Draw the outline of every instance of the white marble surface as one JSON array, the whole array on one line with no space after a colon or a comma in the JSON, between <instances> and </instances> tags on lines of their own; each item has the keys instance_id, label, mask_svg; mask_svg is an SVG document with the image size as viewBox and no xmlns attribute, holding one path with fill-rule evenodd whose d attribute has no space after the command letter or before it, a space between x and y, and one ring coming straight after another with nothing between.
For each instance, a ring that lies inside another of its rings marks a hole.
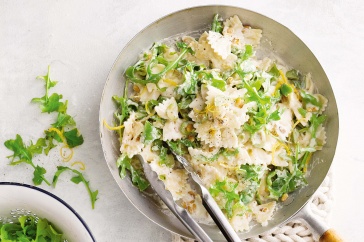
<instances>
[{"instance_id":1,"label":"white marble surface","mask_svg":"<svg viewBox=\"0 0 364 242\"><path fill-rule=\"evenodd\" d=\"M166 0L156 1L133 0L81 1L48 1L44 0L30 1L0 1L0 181L14 181L31 183L31 170L25 167L9 167L6 156L11 153L2 145L4 141L19 133L27 140L41 136L44 129L48 127L53 117L45 114L40 114L37 106L30 103L30 99L43 95L43 82L34 79L38 75L45 74L48 63L52 65L52 76L59 82L54 91L61 93L69 100L69 113L73 114L85 138L85 144L75 150L75 158L84 161L87 167L86 176L90 179L92 188L99 189L99 197L95 210L91 210L89 201L85 189L70 182L67 176L62 177L56 189L45 186L40 186L59 196L75 208L86 221L98 241L170 241L171 235L143 217L128 201L118 188L109 172L103 157L98 132L98 111L102 88L112 64L123 47L137 32L151 22L171 12L191 6L211 4L223 4L243 7L263 14L287 26L306 43L321 63L331 81L338 103L340 119L340 137L333 165L334 177L334 202L330 221L332 226L348 241L362 241L362 232L364 213L362 206L364 191L362 184L364 173L364 159L362 153L363 124L364 84L362 70L364 51L364 4L358 0L329 0L285 1L281 0L251 1L246 0L216 1L195 0L175 1ZM36 160L52 170L52 162L61 163L56 150L48 157L39 156Z\"/></svg>"}]
</instances>

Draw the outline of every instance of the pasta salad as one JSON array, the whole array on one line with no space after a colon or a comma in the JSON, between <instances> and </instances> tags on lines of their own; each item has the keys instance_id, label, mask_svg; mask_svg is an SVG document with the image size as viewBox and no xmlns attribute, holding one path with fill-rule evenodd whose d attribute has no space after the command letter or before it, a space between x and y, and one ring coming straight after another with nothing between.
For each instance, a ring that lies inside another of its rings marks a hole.
<instances>
[{"instance_id":1,"label":"pasta salad","mask_svg":"<svg viewBox=\"0 0 364 242\"><path fill-rule=\"evenodd\" d=\"M117 162L122 178L129 174L133 183L141 190L145 190L149 185L143 174L143 170L135 155L140 153L165 184L166 189L172 193L174 199L190 212L198 221L207 222L212 221L202 205L200 197L188 181L188 174L175 160L168 147L189 161L236 231L248 231L253 221L265 226L271 218L279 201L285 201L290 193L306 184L305 174L312 154L324 146L326 139L324 124L326 117L323 113L327 104L327 99L316 91L311 75L302 73L268 57L259 58L255 55L262 36L262 30L243 25L239 17L233 16L224 20L215 15L211 28L196 39L190 36L184 36L173 45L156 43L142 55L137 63L127 68L125 89L122 95L113 97L118 109L115 113L118 126L113 128L120 134L120 156Z\"/></svg>"}]
</instances>

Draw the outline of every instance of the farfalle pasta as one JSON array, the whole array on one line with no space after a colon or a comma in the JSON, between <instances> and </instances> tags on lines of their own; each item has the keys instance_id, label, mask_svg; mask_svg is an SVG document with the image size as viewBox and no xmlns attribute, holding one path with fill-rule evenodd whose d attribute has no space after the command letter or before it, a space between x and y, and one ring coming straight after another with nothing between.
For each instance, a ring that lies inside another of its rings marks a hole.
<instances>
[{"instance_id":1,"label":"farfalle pasta","mask_svg":"<svg viewBox=\"0 0 364 242\"><path fill-rule=\"evenodd\" d=\"M206 31L197 39L185 35L172 46L161 43L154 43L152 47L144 53L137 63L126 70L126 86L124 94L119 97L114 97L118 107L115 117L118 122L121 145L121 155L117 162L123 177L129 169L133 183L142 190L147 187L139 161L135 157L136 153L142 155L170 191L175 199L197 219L203 222L211 221L201 202L199 195L188 182L188 174L176 162L168 147L188 160L231 223L236 231L248 231L254 222L265 226L272 217L278 202L286 200L290 193L306 184L306 171L312 154L323 147L326 141L324 123L326 118L324 112L328 102L326 98L315 91L313 76L309 73L302 73L286 65L266 56L258 58L256 54L263 31L243 24L237 15L223 21L215 17L211 29Z\"/></svg>"}]
</instances>

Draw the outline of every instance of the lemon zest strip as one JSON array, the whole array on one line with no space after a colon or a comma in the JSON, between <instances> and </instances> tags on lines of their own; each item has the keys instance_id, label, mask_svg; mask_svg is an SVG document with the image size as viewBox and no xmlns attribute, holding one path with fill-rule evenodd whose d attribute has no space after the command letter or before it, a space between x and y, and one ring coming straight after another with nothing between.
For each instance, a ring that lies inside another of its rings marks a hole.
<instances>
[{"instance_id":1,"label":"lemon zest strip","mask_svg":"<svg viewBox=\"0 0 364 242\"><path fill-rule=\"evenodd\" d=\"M285 75L282 70L279 70L280 76L282 77L283 83L288 83L288 81Z\"/></svg>"},{"instance_id":2,"label":"lemon zest strip","mask_svg":"<svg viewBox=\"0 0 364 242\"><path fill-rule=\"evenodd\" d=\"M220 162L219 161L219 165L225 168L230 169L232 169L235 170L240 168L237 166L230 166L224 163Z\"/></svg>"},{"instance_id":3,"label":"lemon zest strip","mask_svg":"<svg viewBox=\"0 0 364 242\"><path fill-rule=\"evenodd\" d=\"M148 115L152 114L151 113L148 107L148 105L149 101L148 100L145 104L145 109Z\"/></svg>"},{"instance_id":4,"label":"lemon zest strip","mask_svg":"<svg viewBox=\"0 0 364 242\"><path fill-rule=\"evenodd\" d=\"M103 124L107 129L112 130L120 130L125 127L123 126L125 125L121 125L119 126L113 127L108 124L104 118L103 123Z\"/></svg>"},{"instance_id":5,"label":"lemon zest strip","mask_svg":"<svg viewBox=\"0 0 364 242\"><path fill-rule=\"evenodd\" d=\"M306 173L307 171L308 165L312 156L312 153L309 153L309 158L308 156L307 161L303 169L303 172Z\"/></svg>"},{"instance_id":6,"label":"lemon zest strip","mask_svg":"<svg viewBox=\"0 0 364 242\"><path fill-rule=\"evenodd\" d=\"M64 162L69 162L72 158L74 153L73 149L69 147L66 145L60 148L60 155L62 158ZM64 149L67 148L69 149L71 153L67 156L63 155L63 149Z\"/></svg>"},{"instance_id":7,"label":"lemon zest strip","mask_svg":"<svg viewBox=\"0 0 364 242\"><path fill-rule=\"evenodd\" d=\"M80 170L85 170L85 168L86 168L84 163L80 161L75 161L77 162L73 162L71 165L71 166L78 165L80 166Z\"/></svg>"},{"instance_id":8,"label":"lemon zest strip","mask_svg":"<svg viewBox=\"0 0 364 242\"><path fill-rule=\"evenodd\" d=\"M167 83L173 86L177 86L178 85L177 82L174 81L170 79L165 79L163 80L166 84Z\"/></svg>"}]
</instances>

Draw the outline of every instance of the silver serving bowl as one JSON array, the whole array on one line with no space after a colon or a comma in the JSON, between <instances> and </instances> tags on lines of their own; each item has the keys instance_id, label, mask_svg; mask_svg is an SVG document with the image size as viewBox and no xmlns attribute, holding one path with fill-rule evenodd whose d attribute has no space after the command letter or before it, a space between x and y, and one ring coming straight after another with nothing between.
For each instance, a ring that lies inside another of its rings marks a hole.
<instances>
[{"instance_id":1,"label":"silver serving bowl","mask_svg":"<svg viewBox=\"0 0 364 242\"><path fill-rule=\"evenodd\" d=\"M137 34L125 47L117 58L108 76L103 92L100 108L100 135L106 162L116 182L133 205L148 218L166 229L185 237L191 237L191 235L179 221L173 215L165 214L151 196L144 195L134 187L129 179L120 179L116 161L120 154L119 149L120 145L116 135L103 127L102 120L106 119L108 123L113 123L113 113L116 109L111 97L115 95L121 95L125 84L124 73L127 67L134 64L142 52L150 48L153 42L173 38L187 34L201 33L210 28L213 16L217 13L224 19L231 16L236 15L242 20L243 24L258 28L263 30L263 37L258 54L278 56L282 61L304 73L311 73L319 93L328 98L328 106L325 112L327 116L326 130L327 134L327 142L322 151L316 152L308 169L308 185L296 191L280 206L267 226L255 225L249 232L241 233L240 238L247 238L261 234L285 222L302 210L301 214L321 235L327 228L309 215L309 209L303 209L322 182L327 174L333 159L337 142L339 125L337 105L330 83L321 65L307 46L292 32L288 28L269 18L255 12L236 7L224 6L202 6L183 10L170 14L152 23ZM223 240L223 236L215 225L201 225L214 241Z\"/></svg>"}]
</instances>

